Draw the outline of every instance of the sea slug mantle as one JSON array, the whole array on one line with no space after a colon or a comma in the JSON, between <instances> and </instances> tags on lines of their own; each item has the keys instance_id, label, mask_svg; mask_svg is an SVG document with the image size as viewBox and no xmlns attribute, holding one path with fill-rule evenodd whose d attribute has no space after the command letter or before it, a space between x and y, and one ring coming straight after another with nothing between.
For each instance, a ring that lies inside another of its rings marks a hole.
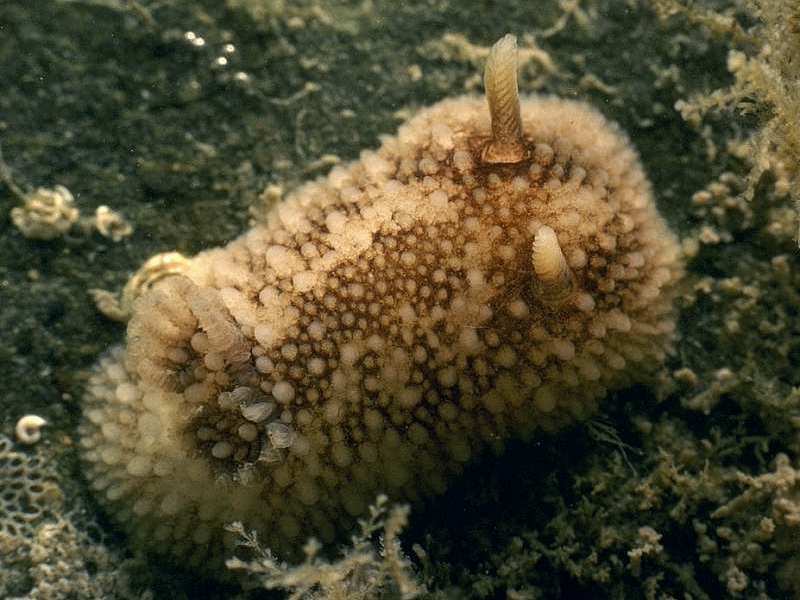
<instances>
[{"instance_id":1,"label":"sea slug mantle","mask_svg":"<svg viewBox=\"0 0 800 600\"><path fill-rule=\"evenodd\" d=\"M675 322L672 297L683 268L677 241L658 213L636 153L619 129L586 104L547 97L520 97L517 92L515 39L508 35L493 47L486 67L486 97L456 97L419 111L377 150L362 152L360 159L298 189L258 225L227 246L203 252L188 261L181 272L161 279L135 303L125 346L114 349L99 361L87 389L81 441L92 487L140 546L197 561L220 561L231 554L233 542L223 525L239 520L277 551L295 549L311 534L328 540L364 511L378 493L409 500L443 491L449 478L484 445L587 417L609 390L639 379L656 369L670 348Z\"/></svg>"}]
</instances>

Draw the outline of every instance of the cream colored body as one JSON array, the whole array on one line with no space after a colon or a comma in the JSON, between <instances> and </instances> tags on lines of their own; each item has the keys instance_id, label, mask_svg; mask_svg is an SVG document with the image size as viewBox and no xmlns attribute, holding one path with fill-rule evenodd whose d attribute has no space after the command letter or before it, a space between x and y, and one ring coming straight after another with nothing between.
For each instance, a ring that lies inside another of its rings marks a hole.
<instances>
[{"instance_id":1,"label":"cream colored body","mask_svg":"<svg viewBox=\"0 0 800 600\"><path fill-rule=\"evenodd\" d=\"M417 114L377 150L296 191L261 224L227 246L191 258L182 275L165 278L136 303L126 346L102 360L89 385L82 439L93 487L144 547L200 559L230 555L232 540L224 541L223 524L240 520L277 551L297 549L308 535L331 538L365 510L378 492L409 500L441 492L466 461L485 446L589 416L607 391L652 373L667 353L674 328L673 287L682 272L677 242L655 209L650 188L627 138L587 105L551 98L522 98L521 105L524 156L508 164L482 161L493 134L484 99L464 97L444 101Z\"/></svg>"}]
</instances>

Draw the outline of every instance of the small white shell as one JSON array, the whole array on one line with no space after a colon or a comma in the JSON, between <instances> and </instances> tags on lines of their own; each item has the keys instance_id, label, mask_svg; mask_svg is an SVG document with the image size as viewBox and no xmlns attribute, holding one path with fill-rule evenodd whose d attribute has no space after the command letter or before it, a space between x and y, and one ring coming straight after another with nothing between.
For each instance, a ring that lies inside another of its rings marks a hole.
<instances>
[{"instance_id":1,"label":"small white shell","mask_svg":"<svg viewBox=\"0 0 800 600\"><path fill-rule=\"evenodd\" d=\"M286 425L285 424L273 421L267 425L266 430L270 441L273 447L281 449L289 447L294 439L294 433L291 428Z\"/></svg>"},{"instance_id":2,"label":"small white shell","mask_svg":"<svg viewBox=\"0 0 800 600\"><path fill-rule=\"evenodd\" d=\"M256 423L260 423L268 418L275 408L275 404L270 402L256 402L256 403L242 407L241 410L242 416L249 421Z\"/></svg>"},{"instance_id":3,"label":"small white shell","mask_svg":"<svg viewBox=\"0 0 800 600\"><path fill-rule=\"evenodd\" d=\"M37 443L41 438L41 428L48 424L45 419L37 415L25 415L19 419L16 425L15 432L18 441L27 445L31 445Z\"/></svg>"}]
</instances>

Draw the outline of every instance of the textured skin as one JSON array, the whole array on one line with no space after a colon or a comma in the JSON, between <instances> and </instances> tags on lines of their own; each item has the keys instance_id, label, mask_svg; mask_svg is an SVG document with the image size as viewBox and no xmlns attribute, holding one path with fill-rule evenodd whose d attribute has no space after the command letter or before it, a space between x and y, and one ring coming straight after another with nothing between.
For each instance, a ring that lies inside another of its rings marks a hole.
<instances>
[{"instance_id":1,"label":"textured skin","mask_svg":"<svg viewBox=\"0 0 800 600\"><path fill-rule=\"evenodd\" d=\"M88 387L82 438L90 479L103 500L143 546L200 560L218 560L232 552L223 524L239 519L277 551L295 551L309 534L328 539L349 525L381 491L396 499L413 499L441 492L452 475L488 443L498 446L510 435L526 435L590 415L607 391L644 377L656 369L668 350L674 327L672 301L681 266L677 242L658 214L637 157L622 134L586 105L544 97L521 101L526 159L512 165L481 163L492 130L483 98L456 98L423 110L375 152L364 152L359 160L297 190L261 224L225 247L204 252L190 260L185 274L160 281L136 303L125 349L116 349L101 361ZM572 288L556 299L542 297L532 258L535 235L543 224L553 229L570 270Z\"/></svg>"}]
</instances>

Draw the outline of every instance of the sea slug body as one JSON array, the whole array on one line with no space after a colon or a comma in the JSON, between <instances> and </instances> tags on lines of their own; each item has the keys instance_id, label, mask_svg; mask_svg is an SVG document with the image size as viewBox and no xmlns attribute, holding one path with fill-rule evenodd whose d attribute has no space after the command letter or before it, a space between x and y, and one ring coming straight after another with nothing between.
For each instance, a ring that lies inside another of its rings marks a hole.
<instances>
[{"instance_id":1,"label":"sea slug body","mask_svg":"<svg viewBox=\"0 0 800 600\"><path fill-rule=\"evenodd\" d=\"M678 243L655 208L650 186L627 137L587 104L547 97L518 97L515 40L507 35L493 48L486 70L487 99L458 96L420 111L377 149L298 189L274 209L267 220L224 247L208 250L186 261L180 272L156 281L135 303L125 346L114 349L101 359L88 384L81 441L92 488L141 546L191 562L220 561L231 554L234 541L223 525L240 520L277 552L296 550L309 535L329 540L360 516L379 492L407 501L441 492L455 473L487 444L588 417L608 391L641 379L657 368L669 350L675 326L673 296L682 268Z\"/></svg>"}]
</instances>

